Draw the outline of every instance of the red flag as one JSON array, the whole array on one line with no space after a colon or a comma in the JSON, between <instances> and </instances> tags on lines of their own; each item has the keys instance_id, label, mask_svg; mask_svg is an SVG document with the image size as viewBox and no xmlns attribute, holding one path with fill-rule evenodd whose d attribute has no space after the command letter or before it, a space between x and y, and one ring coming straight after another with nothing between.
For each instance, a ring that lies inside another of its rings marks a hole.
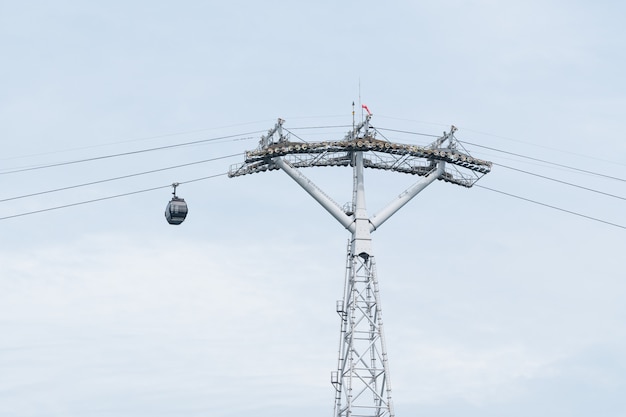
<instances>
[{"instance_id":1,"label":"red flag","mask_svg":"<svg viewBox=\"0 0 626 417\"><path fill-rule=\"evenodd\" d=\"M371 116L372 114L368 108L365 104L362 104L362 108L366 110L368 114L369 115Z\"/></svg>"}]
</instances>

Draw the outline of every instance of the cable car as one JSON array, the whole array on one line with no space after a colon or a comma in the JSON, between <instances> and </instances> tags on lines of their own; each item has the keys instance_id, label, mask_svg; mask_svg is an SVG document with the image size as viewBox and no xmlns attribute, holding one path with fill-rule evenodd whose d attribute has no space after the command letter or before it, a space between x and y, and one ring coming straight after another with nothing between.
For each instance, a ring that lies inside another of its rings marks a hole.
<instances>
[{"instance_id":1,"label":"cable car","mask_svg":"<svg viewBox=\"0 0 626 417\"><path fill-rule=\"evenodd\" d=\"M178 183L171 184L174 189L173 193L173 197L166 207L165 212L165 217L169 224L174 225L178 225L182 223L185 219L188 212L188 208L186 203L184 199L177 197L176 192L176 187L180 184Z\"/></svg>"}]
</instances>

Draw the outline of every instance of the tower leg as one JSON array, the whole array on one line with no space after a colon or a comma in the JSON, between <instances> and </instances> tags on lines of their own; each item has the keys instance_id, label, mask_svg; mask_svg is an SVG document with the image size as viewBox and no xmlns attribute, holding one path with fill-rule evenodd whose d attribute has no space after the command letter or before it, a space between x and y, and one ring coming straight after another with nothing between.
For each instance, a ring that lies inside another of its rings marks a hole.
<instances>
[{"instance_id":1,"label":"tower leg","mask_svg":"<svg viewBox=\"0 0 626 417\"><path fill-rule=\"evenodd\" d=\"M331 375L331 381L336 389L334 417L394 417L387 355L384 336L382 315L374 257L365 255L361 256L355 255L349 245L347 259L346 276L343 301L337 303L337 311L341 318L338 367Z\"/></svg>"}]
</instances>

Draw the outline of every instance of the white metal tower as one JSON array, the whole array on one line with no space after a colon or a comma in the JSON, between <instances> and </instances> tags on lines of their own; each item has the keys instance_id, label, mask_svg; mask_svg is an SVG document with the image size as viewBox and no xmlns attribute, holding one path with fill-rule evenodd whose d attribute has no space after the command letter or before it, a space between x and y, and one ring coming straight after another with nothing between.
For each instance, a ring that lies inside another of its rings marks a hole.
<instances>
[{"instance_id":1,"label":"white metal tower","mask_svg":"<svg viewBox=\"0 0 626 417\"><path fill-rule=\"evenodd\" d=\"M284 120L280 119L267 135L262 136L258 148L245 154L245 163L230 167L229 178L271 170L281 169L291 177L352 234L348 249L343 299L337 302L337 312L341 319L338 365L336 371L331 372L331 382L336 391L334 417L391 417L395 415L392 400L389 368L384 336L382 314L374 256L372 252L371 234L396 212L435 180L442 180L469 188L491 169L491 163L471 157L454 138L455 127L427 147L395 143L376 139L376 129L370 126L371 113L366 118L340 141L316 142L293 142L282 132ZM403 192L393 202L370 218L366 209L363 170L367 167L417 175L422 178ZM352 204L343 208L329 197L315 184L301 173L299 168L321 166L353 166L353 191Z\"/></svg>"}]
</instances>

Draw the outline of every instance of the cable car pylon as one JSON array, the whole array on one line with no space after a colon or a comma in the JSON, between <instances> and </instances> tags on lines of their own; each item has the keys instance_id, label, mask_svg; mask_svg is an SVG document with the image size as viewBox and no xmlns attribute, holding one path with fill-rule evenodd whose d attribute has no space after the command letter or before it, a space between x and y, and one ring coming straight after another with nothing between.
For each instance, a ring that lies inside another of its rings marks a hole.
<instances>
[{"instance_id":1,"label":"cable car pylon","mask_svg":"<svg viewBox=\"0 0 626 417\"><path fill-rule=\"evenodd\" d=\"M283 132L284 119L278 119L277 124L262 137L256 150L246 152L244 163L232 166L228 175L234 177L271 170L281 169L297 183L331 214L352 235L347 250L347 263L343 299L337 302L337 312L340 317L340 337L337 369L331 372L331 382L335 389L334 417L394 417L389 367L383 325L382 312L371 234L395 213L435 180L440 180L469 188L479 179L491 170L492 163L471 157L456 140L454 126L429 146L424 147L390 142L376 139L376 129L369 125L372 115L367 108L368 115L341 140L320 142L293 142ZM422 177L387 206L372 216L367 214L363 168L375 168L416 175ZM351 206L342 208L301 172L299 168L320 166L351 166L353 170L353 193Z\"/></svg>"}]
</instances>

